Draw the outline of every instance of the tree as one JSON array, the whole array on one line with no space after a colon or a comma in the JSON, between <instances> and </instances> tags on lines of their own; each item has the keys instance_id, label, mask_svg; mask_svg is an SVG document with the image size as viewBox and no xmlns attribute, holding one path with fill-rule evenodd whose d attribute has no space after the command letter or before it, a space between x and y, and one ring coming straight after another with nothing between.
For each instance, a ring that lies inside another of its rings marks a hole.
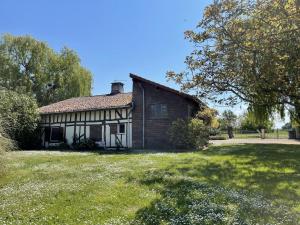
<instances>
[{"instance_id":1,"label":"tree","mask_svg":"<svg viewBox=\"0 0 300 225\"><path fill-rule=\"evenodd\" d=\"M292 129L292 125L289 121L288 123L285 123L282 127L281 129L286 130Z\"/></svg>"},{"instance_id":2,"label":"tree","mask_svg":"<svg viewBox=\"0 0 300 225\"><path fill-rule=\"evenodd\" d=\"M5 153L11 150L15 149L14 143L6 133L2 127L1 117L0 119L0 179L3 174L4 174L5 170L6 161L4 157Z\"/></svg>"},{"instance_id":3,"label":"tree","mask_svg":"<svg viewBox=\"0 0 300 225\"><path fill-rule=\"evenodd\" d=\"M11 91L0 91L0 119L1 123L0 125L3 129L3 132L7 134L11 139L15 140L17 145L21 148L30 148L33 144L38 142L39 140L36 136L37 128L38 126L39 114L37 110L38 107L35 99L24 94L19 94L15 92Z\"/></svg>"},{"instance_id":4,"label":"tree","mask_svg":"<svg viewBox=\"0 0 300 225\"><path fill-rule=\"evenodd\" d=\"M229 138L233 138L234 137L233 132L233 127L234 127L236 123L237 117L231 110L225 110L222 114L220 121L221 127L226 128L228 133Z\"/></svg>"},{"instance_id":5,"label":"tree","mask_svg":"<svg viewBox=\"0 0 300 225\"><path fill-rule=\"evenodd\" d=\"M46 43L38 41L29 36L13 36L8 34L3 36L0 42L0 87L20 93L30 95L36 98L40 106L66 99L67 98L81 96L87 96L91 94L91 89L92 77L91 73L80 65L80 60L77 54L73 51L65 47L58 53L54 52Z\"/></svg>"},{"instance_id":6,"label":"tree","mask_svg":"<svg viewBox=\"0 0 300 225\"><path fill-rule=\"evenodd\" d=\"M254 113L250 111L246 112L241 119L241 127L239 127L243 130L259 130L261 133L262 129L265 129L267 131L269 131L273 129L274 125L273 119L271 118L266 119L262 120L256 117Z\"/></svg>"},{"instance_id":7,"label":"tree","mask_svg":"<svg viewBox=\"0 0 300 225\"><path fill-rule=\"evenodd\" d=\"M208 144L209 136L208 127L204 125L203 121L199 119L194 118L188 120L178 119L172 123L172 124L168 132L169 139L173 146L174 147L178 149L202 149Z\"/></svg>"},{"instance_id":8,"label":"tree","mask_svg":"<svg viewBox=\"0 0 300 225\"><path fill-rule=\"evenodd\" d=\"M292 111L295 119L300 122L300 4L299 0L267 0L263 1L233 0L214 0L212 4L206 7L202 20L194 31L186 31L185 34L187 39L194 44L194 51L186 57L187 71L180 73L169 71L167 77L179 83L184 91L195 90L199 97L227 105L234 105L241 101L247 102L254 114L262 119L267 119L275 111L279 111L283 118L285 107Z\"/></svg>"},{"instance_id":9,"label":"tree","mask_svg":"<svg viewBox=\"0 0 300 225\"><path fill-rule=\"evenodd\" d=\"M203 120L205 126L208 126L212 128L219 128L219 122L217 118L218 113L217 110L213 109L214 108L205 107L205 108L201 110L197 113L196 117L202 120Z\"/></svg>"}]
</instances>

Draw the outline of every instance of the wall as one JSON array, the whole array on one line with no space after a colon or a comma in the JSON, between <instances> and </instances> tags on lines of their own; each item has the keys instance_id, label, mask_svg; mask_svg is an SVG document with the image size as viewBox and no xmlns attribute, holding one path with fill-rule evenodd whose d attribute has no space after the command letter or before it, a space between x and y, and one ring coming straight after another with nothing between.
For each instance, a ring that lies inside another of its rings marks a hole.
<instances>
[{"instance_id":1,"label":"wall","mask_svg":"<svg viewBox=\"0 0 300 225\"><path fill-rule=\"evenodd\" d=\"M143 124L143 110L142 91L141 84L144 88L145 94L145 148L152 149L158 149L162 148L164 149L172 147L172 145L169 141L167 133L173 121L179 118L185 119L189 117L189 112L195 112L199 109L197 104L193 101L177 94L166 90L152 84L133 79L133 102L134 106L133 111L132 132L133 148L142 148L143 146L142 140L143 140L142 130ZM168 112L168 118L164 119L155 119L151 118L150 113L150 105L153 104L158 104L156 103L167 104ZM190 110L187 108L190 107Z\"/></svg>"},{"instance_id":2,"label":"wall","mask_svg":"<svg viewBox=\"0 0 300 225\"><path fill-rule=\"evenodd\" d=\"M42 120L40 124L43 127L51 126L52 127L64 127L65 137L66 142L70 145L73 143L74 131L75 127L75 134L77 137L82 136L81 139L88 138L90 137L90 125L102 125L102 142L99 142L99 145L109 147L116 147L116 137L120 140L123 146L127 148L132 148L132 119L131 108L121 108L119 109L112 109L69 113L58 114L42 115ZM119 124L124 122L125 126L125 134L111 134L110 129L110 124ZM50 144L51 145L57 145L57 143L44 143L46 147ZM41 138L44 140L44 137Z\"/></svg>"}]
</instances>

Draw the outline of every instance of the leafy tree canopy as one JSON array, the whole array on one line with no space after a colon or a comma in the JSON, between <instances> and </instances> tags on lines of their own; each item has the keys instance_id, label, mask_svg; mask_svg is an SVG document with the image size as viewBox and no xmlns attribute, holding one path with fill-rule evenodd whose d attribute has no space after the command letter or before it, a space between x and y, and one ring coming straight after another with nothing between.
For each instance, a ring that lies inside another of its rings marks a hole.
<instances>
[{"instance_id":1,"label":"leafy tree canopy","mask_svg":"<svg viewBox=\"0 0 300 225\"><path fill-rule=\"evenodd\" d=\"M38 107L34 98L24 94L20 94L12 91L0 91L0 127L4 129L1 132L1 136L6 137L2 134L7 134L11 139L15 140L20 148L28 148L32 146L34 141L39 141L35 135L37 131L38 122L39 118L39 114L37 110ZM4 139L1 140L4 141Z\"/></svg>"},{"instance_id":2,"label":"leafy tree canopy","mask_svg":"<svg viewBox=\"0 0 300 225\"><path fill-rule=\"evenodd\" d=\"M250 112L245 113L241 119L240 126L241 129L244 130L258 130L265 129L268 131L272 130L274 127L274 122L272 118L271 117L266 120L267 119L262 120L257 118L253 112L249 111Z\"/></svg>"},{"instance_id":3,"label":"leafy tree canopy","mask_svg":"<svg viewBox=\"0 0 300 225\"><path fill-rule=\"evenodd\" d=\"M282 127L282 129L287 130L292 128L292 124L288 122L289 123L285 123Z\"/></svg>"},{"instance_id":4,"label":"leafy tree canopy","mask_svg":"<svg viewBox=\"0 0 300 225\"><path fill-rule=\"evenodd\" d=\"M214 108L205 107L205 108L201 110L197 113L196 117L202 120L203 120L204 124L207 126L214 128L218 128L220 124L219 123L217 116L218 114L217 110L213 109Z\"/></svg>"},{"instance_id":5,"label":"leafy tree canopy","mask_svg":"<svg viewBox=\"0 0 300 225\"><path fill-rule=\"evenodd\" d=\"M186 38L194 45L194 49L190 55L186 57L187 71L180 73L168 72L167 77L179 83L184 91L195 90L199 97L222 104L233 105L241 101L247 102L251 111L265 121L273 112L278 111L283 118L285 107L292 111L295 119L300 121L300 6L300 0L267 0L263 1L251 0L215 0L206 8L202 19L195 30L185 32Z\"/></svg>"},{"instance_id":6,"label":"leafy tree canopy","mask_svg":"<svg viewBox=\"0 0 300 225\"><path fill-rule=\"evenodd\" d=\"M222 114L220 120L220 125L221 129L226 129L228 127L235 127L237 122L237 115L236 115L230 110L225 110Z\"/></svg>"},{"instance_id":7,"label":"leafy tree canopy","mask_svg":"<svg viewBox=\"0 0 300 225\"><path fill-rule=\"evenodd\" d=\"M83 96L91 95L92 76L90 72L81 66L79 57L75 52L65 47L58 53L54 52L45 42L40 42L29 36L14 36L7 34L0 39L0 87L9 90L24 94L28 94L36 98L39 106L45 105L72 97Z\"/></svg>"}]
</instances>

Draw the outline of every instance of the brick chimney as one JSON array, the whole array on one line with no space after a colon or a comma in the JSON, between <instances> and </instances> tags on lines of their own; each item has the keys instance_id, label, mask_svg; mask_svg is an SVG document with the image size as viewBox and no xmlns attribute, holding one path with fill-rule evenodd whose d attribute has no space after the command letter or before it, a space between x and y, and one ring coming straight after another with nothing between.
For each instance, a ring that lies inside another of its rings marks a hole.
<instances>
[{"instance_id":1,"label":"brick chimney","mask_svg":"<svg viewBox=\"0 0 300 225\"><path fill-rule=\"evenodd\" d=\"M111 84L111 93L112 95L120 93L123 93L124 91L124 84L121 82L114 82L112 83Z\"/></svg>"}]
</instances>

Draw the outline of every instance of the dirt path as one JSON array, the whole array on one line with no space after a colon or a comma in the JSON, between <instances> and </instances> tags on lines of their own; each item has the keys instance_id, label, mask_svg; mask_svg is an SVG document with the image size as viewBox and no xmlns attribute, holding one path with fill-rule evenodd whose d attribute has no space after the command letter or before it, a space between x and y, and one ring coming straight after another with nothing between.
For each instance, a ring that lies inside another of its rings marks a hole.
<instances>
[{"instance_id":1,"label":"dirt path","mask_svg":"<svg viewBox=\"0 0 300 225\"><path fill-rule=\"evenodd\" d=\"M219 140L211 140L210 143L212 143L214 145L235 144L287 144L300 145L300 140L286 139L264 139L256 138L253 138L249 139L237 139Z\"/></svg>"}]
</instances>

